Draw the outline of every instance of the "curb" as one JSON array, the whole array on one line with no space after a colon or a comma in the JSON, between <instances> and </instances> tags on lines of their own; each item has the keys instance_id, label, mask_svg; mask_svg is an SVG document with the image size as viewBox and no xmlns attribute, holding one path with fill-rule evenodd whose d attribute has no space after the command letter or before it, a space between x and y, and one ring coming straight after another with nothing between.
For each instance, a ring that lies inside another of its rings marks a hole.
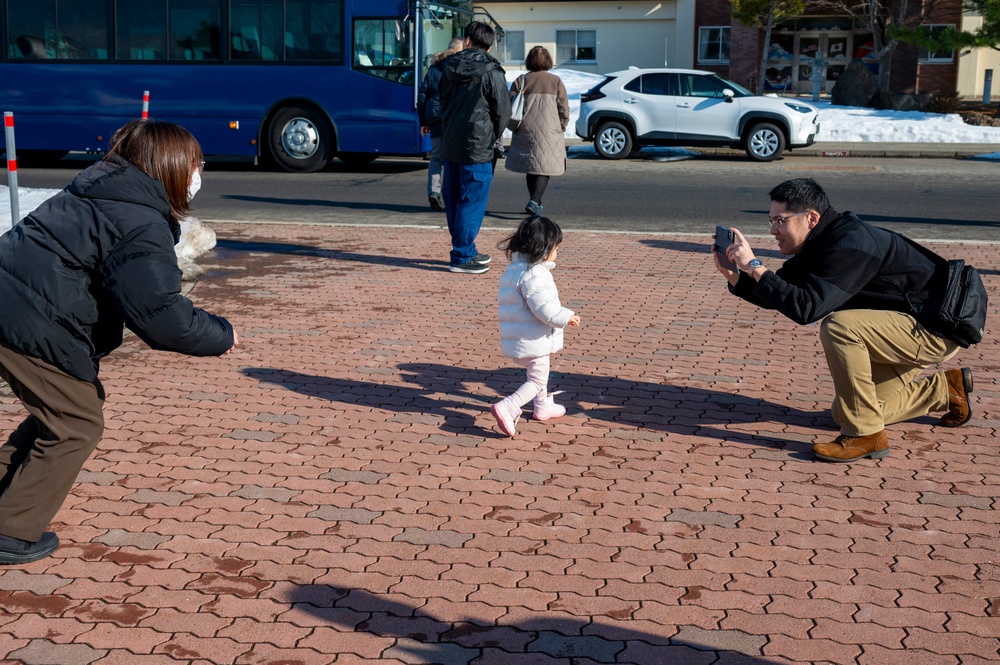
<instances>
[{"instance_id":1,"label":"curb","mask_svg":"<svg viewBox=\"0 0 1000 665\"><path fill-rule=\"evenodd\" d=\"M1000 144L964 143L925 143L849 142L817 142L810 146L786 150L786 155L797 156L830 157L881 158L968 158L1000 152ZM745 151L723 147L697 147L677 146L702 155L725 156L745 156ZM564 140L567 147L590 146L591 142L568 138Z\"/></svg>"}]
</instances>

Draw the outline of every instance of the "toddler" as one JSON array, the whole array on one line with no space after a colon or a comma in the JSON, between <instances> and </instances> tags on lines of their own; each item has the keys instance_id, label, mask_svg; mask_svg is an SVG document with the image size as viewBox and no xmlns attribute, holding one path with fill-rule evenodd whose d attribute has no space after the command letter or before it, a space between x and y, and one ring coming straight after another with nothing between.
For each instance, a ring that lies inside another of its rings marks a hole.
<instances>
[{"instance_id":1,"label":"toddler","mask_svg":"<svg viewBox=\"0 0 1000 665\"><path fill-rule=\"evenodd\" d=\"M533 418L544 421L565 415L565 407L556 404L547 390L550 360L549 356L563 347L563 328L568 325L579 326L580 317L561 305L557 289L550 271L555 267L558 246L562 240L562 232L558 225L547 217L533 216L525 219L513 234L499 243L499 248L505 251L511 262L501 277L498 296L501 343L503 356L512 358L527 370L527 381L512 394L491 406L491 411L503 433L513 437L524 403L534 400Z\"/></svg>"}]
</instances>

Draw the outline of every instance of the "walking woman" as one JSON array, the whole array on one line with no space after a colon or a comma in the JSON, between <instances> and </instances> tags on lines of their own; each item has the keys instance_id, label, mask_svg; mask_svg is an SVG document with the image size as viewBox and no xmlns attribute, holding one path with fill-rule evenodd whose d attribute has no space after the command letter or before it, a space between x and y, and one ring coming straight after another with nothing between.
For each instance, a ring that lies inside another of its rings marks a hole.
<instances>
[{"instance_id":1,"label":"walking woman","mask_svg":"<svg viewBox=\"0 0 1000 665\"><path fill-rule=\"evenodd\" d=\"M529 198L524 212L539 216L543 214L542 198L550 178L564 174L566 162L564 135L570 116L566 89L560 78L549 72L553 64L551 55L547 49L536 45L528 54L525 63L528 73L515 80L510 88L512 97L523 88L525 101L523 117L513 136L505 162L508 170L525 174Z\"/></svg>"},{"instance_id":2,"label":"walking woman","mask_svg":"<svg viewBox=\"0 0 1000 665\"><path fill-rule=\"evenodd\" d=\"M122 344L125 326L152 348L198 356L227 354L239 341L229 321L196 308L181 293L181 276L174 248L181 235L179 221L190 212L189 202L201 184L202 152L194 136L175 124L137 119L114 132L108 155L79 174L70 185L0 237L0 295L5 313L0 318L0 375L29 414L0 448L0 564L24 564L49 556L59 545L57 534L44 531L65 500L81 468L102 439L104 391L98 377L99 361Z\"/></svg>"}]
</instances>

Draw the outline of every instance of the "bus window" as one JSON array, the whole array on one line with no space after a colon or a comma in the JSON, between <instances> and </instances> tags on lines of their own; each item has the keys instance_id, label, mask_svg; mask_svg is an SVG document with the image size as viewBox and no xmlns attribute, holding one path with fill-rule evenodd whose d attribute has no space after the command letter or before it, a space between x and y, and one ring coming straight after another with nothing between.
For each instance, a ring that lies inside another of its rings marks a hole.
<instances>
[{"instance_id":1,"label":"bus window","mask_svg":"<svg viewBox=\"0 0 1000 665\"><path fill-rule=\"evenodd\" d=\"M108 60L109 38L107 28L108 0L95 3L84 0L61 0L57 6L55 0L9 0L8 13L10 44L8 48L9 57L17 59L89 59Z\"/></svg>"},{"instance_id":2,"label":"bus window","mask_svg":"<svg viewBox=\"0 0 1000 665\"><path fill-rule=\"evenodd\" d=\"M273 61L282 59L284 46L284 10L282 0L232 0L230 4L230 58L236 60L244 60Z\"/></svg>"},{"instance_id":3,"label":"bus window","mask_svg":"<svg viewBox=\"0 0 1000 665\"><path fill-rule=\"evenodd\" d=\"M117 58L121 60L142 60L163 59L166 54L167 33L166 4L162 2L152 2L148 0L117 0L117 23L116 27L117 45Z\"/></svg>"},{"instance_id":4,"label":"bus window","mask_svg":"<svg viewBox=\"0 0 1000 665\"><path fill-rule=\"evenodd\" d=\"M284 45L285 59L290 61L303 60L311 60L322 61L329 64L342 64L343 8L342 0L287 0L286 6Z\"/></svg>"},{"instance_id":5,"label":"bus window","mask_svg":"<svg viewBox=\"0 0 1000 665\"><path fill-rule=\"evenodd\" d=\"M412 59L408 29L408 25L398 20L376 19L355 19L354 24L354 45L352 57L352 65L355 70L408 85L413 83Z\"/></svg>"},{"instance_id":6,"label":"bus window","mask_svg":"<svg viewBox=\"0 0 1000 665\"><path fill-rule=\"evenodd\" d=\"M170 48L167 57L171 60L187 60L190 53L195 59L208 60L217 60L221 59L220 36L221 12L221 0L170 0L169 5L169 20L170 38L168 43Z\"/></svg>"}]
</instances>

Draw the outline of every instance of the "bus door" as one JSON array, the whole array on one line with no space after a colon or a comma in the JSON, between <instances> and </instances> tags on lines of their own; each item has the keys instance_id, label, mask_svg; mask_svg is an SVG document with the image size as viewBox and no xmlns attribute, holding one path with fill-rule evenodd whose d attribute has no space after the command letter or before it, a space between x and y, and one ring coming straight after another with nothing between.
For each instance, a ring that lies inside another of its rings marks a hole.
<instances>
[{"instance_id":1,"label":"bus door","mask_svg":"<svg viewBox=\"0 0 1000 665\"><path fill-rule=\"evenodd\" d=\"M370 151L370 146L378 146L380 152L391 154L414 154L425 151L420 149L422 139L413 101L417 77L415 63L411 22L401 18L354 18L352 27L351 64L352 71L363 76L353 76L347 89L338 92L342 97L340 106L343 110L338 116L338 152Z\"/></svg>"}]
</instances>

